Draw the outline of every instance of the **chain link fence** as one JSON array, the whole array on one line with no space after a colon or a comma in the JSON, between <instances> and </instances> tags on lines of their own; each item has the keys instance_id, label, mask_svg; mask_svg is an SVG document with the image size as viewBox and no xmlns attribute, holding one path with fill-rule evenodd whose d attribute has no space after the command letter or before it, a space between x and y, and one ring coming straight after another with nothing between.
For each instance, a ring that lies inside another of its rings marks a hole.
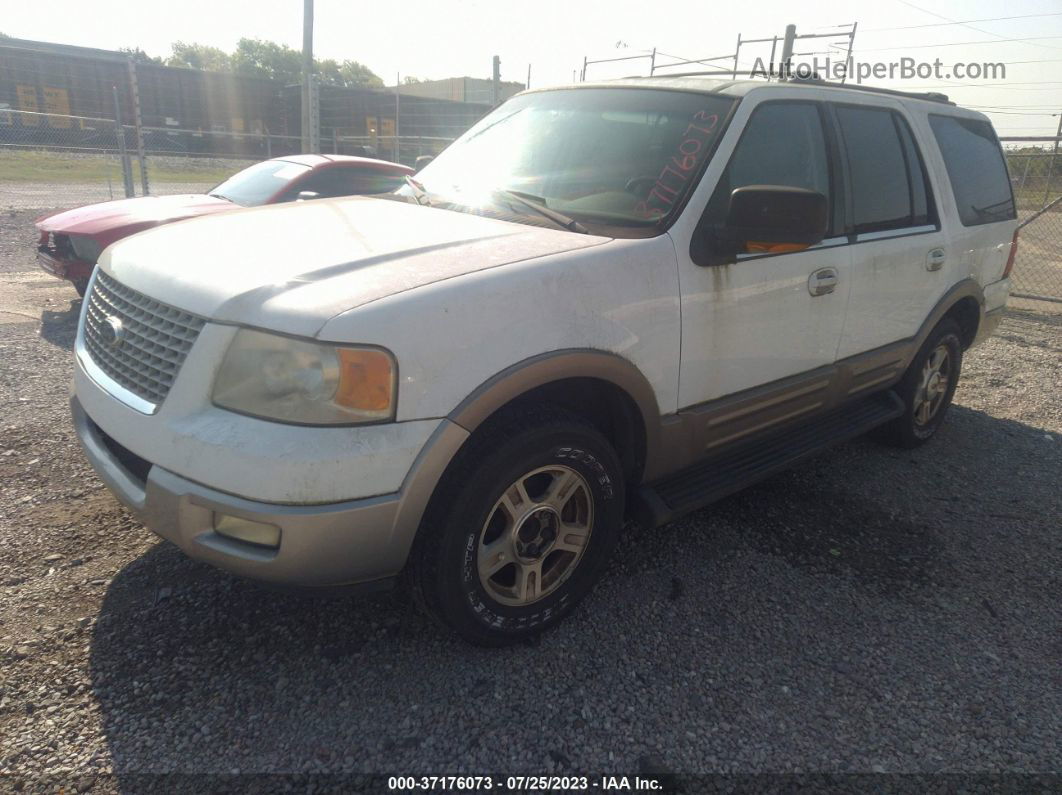
<instances>
[{"instance_id":1,"label":"chain link fence","mask_svg":"<svg viewBox=\"0 0 1062 795\"><path fill-rule=\"evenodd\" d=\"M1062 303L1062 153L1055 154L1053 144L1046 147L1028 146L1006 149L1006 157L1016 203L1019 222L1018 249L1012 274L1012 292L1016 297Z\"/></svg>"}]
</instances>

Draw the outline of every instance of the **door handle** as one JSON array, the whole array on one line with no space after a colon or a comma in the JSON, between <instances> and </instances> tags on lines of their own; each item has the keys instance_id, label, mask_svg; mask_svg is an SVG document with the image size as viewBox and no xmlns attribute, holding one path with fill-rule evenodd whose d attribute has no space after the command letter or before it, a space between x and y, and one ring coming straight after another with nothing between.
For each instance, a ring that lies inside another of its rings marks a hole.
<instances>
[{"instance_id":1,"label":"door handle","mask_svg":"<svg viewBox=\"0 0 1062 795\"><path fill-rule=\"evenodd\" d=\"M835 268L823 268L814 272L809 276L808 283L808 291L813 296L819 296L833 293L838 282L838 274Z\"/></svg>"},{"instance_id":2,"label":"door handle","mask_svg":"<svg viewBox=\"0 0 1062 795\"><path fill-rule=\"evenodd\" d=\"M928 252L926 259L926 269L931 272L940 270L944 264L946 259L946 254L943 248L937 248Z\"/></svg>"}]
</instances>

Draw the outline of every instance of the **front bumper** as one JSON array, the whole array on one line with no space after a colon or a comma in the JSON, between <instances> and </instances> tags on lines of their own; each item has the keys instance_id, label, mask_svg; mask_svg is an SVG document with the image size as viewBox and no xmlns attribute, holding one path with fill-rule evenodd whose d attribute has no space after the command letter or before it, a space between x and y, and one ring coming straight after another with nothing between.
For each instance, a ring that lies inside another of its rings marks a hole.
<instances>
[{"instance_id":1,"label":"front bumper","mask_svg":"<svg viewBox=\"0 0 1062 795\"><path fill-rule=\"evenodd\" d=\"M241 576L291 585L324 586L371 583L388 579L402 570L427 501L450 456L468 435L464 430L449 424L441 428L415 466L399 493L322 505L284 505L244 499L200 485L145 461L141 467L129 460L136 457L107 436L86 414L77 397L72 395L71 406L76 433L94 470L123 503L135 512L147 527L179 547L190 556ZM214 531L215 512L278 526L281 531L279 548L271 549L229 538Z\"/></svg>"},{"instance_id":2,"label":"front bumper","mask_svg":"<svg viewBox=\"0 0 1062 795\"><path fill-rule=\"evenodd\" d=\"M45 272L58 278L74 281L85 279L86 280L90 277L95 265L78 260L64 260L57 257L45 249L39 248L37 254L37 263Z\"/></svg>"}]
</instances>

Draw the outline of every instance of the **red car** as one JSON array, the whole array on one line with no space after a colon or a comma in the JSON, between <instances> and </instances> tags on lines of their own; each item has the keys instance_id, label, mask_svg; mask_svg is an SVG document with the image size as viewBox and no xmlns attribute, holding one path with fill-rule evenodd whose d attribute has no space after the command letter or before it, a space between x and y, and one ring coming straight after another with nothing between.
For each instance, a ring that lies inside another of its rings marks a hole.
<instances>
[{"instance_id":1,"label":"red car","mask_svg":"<svg viewBox=\"0 0 1062 795\"><path fill-rule=\"evenodd\" d=\"M244 207L306 199L387 193L403 185L405 176L414 174L414 169L397 163L361 157L337 155L293 155L260 162L237 173L205 194L141 197L105 202L46 215L36 220L35 224L40 233L37 260L43 269L54 276L71 281L80 295L84 295L89 279L100 253L114 241L151 227L183 219Z\"/></svg>"}]
</instances>

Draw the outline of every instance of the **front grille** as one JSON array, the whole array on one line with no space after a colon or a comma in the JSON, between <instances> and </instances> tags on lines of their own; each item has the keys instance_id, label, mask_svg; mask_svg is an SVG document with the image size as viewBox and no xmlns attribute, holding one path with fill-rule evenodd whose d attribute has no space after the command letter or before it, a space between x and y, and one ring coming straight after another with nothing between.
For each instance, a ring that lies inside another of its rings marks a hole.
<instances>
[{"instance_id":1,"label":"front grille","mask_svg":"<svg viewBox=\"0 0 1062 795\"><path fill-rule=\"evenodd\" d=\"M91 357L104 373L124 388L145 400L157 405L166 397L188 353L205 323L204 319L154 300L120 283L98 270L88 302L84 333L84 343ZM114 335L110 317L121 322L121 334L118 342L110 342Z\"/></svg>"},{"instance_id":2,"label":"front grille","mask_svg":"<svg viewBox=\"0 0 1062 795\"><path fill-rule=\"evenodd\" d=\"M38 247L41 250L59 260L77 260L69 236L65 234L51 232L47 234L46 241Z\"/></svg>"}]
</instances>

